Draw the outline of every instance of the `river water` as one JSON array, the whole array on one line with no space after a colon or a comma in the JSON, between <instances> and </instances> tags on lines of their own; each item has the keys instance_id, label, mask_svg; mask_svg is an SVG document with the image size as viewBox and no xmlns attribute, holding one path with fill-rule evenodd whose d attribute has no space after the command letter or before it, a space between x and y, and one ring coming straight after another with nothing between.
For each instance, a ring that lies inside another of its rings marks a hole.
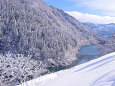
<instances>
[{"instance_id":1,"label":"river water","mask_svg":"<svg viewBox=\"0 0 115 86\"><path fill-rule=\"evenodd\" d=\"M78 54L77 58L78 56L78 59L76 65L84 63L97 58L98 56L98 50L97 45L88 45L86 46L82 46L79 51Z\"/></svg>"},{"instance_id":2,"label":"river water","mask_svg":"<svg viewBox=\"0 0 115 86\"><path fill-rule=\"evenodd\" d=\"M49 71L55 72L63 69L67 69L80 64L87 62L94 59L98 58L98 50L97 45L88 45L86 46L82 46L79 51L77 57L78 59L72 63L72 64L68 66L63 66L55 67L51 68L53 67L47 69L51 70Z\"/></svg>"}]
</instances>

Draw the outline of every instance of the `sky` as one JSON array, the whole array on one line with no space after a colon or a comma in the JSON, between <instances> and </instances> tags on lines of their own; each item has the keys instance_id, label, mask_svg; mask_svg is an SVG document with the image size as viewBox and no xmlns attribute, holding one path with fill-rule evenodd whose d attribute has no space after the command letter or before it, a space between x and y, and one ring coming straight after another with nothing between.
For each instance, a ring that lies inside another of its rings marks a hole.
<instances>
[{"instance_id":1,"label":"sky","mask_svg":"<svg viewBox=\"0 0 115 86\"><path fill-rule=\"evenodd\" d=\"M97 24L102 24L115 23L115 0L42 0L44 1L48 4L54 6L63 10L67 13L79 20L79 21L84 22L89 22Z\"/></svg>"}]
</instances>

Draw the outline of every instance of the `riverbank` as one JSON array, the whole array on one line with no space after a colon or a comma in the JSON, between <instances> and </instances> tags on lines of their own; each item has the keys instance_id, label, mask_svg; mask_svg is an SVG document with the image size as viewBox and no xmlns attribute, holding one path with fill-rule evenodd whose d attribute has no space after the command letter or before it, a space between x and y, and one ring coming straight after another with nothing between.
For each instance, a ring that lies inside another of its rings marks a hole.
<instances>
[{"instance_id":1,"label":"riverbank","mask_svg":"<svg viewBox=\"0 0 115 86\"><path fill-rule=\"evenodd\" d=\"M20 85L17 86L106 86L104 85L109 86L114 86L115 84L115 67L110 65L114 65L115 63L115 52L107 55L106 55L94 60L88 62L71 68L66 70L62 70L58 72L46 75L41 77L24 83Z\"/></svg>"},{"instance_id":2,"label":"riverbank","mask_svg":"<svg viewBox=\"0 0 115 86\"><path fill-rule=\"evenodd\" d=\"M79 50L77 56L76 55L77 60L73 61L72 64L65 66L52 67L48 67L48 70L52 72L56 72L64 69L68 69L74 66L84 63L97 58L98 56L98 49L97 45L84 45L86 46L82 46Z\"/></svg>"}]
</instances>

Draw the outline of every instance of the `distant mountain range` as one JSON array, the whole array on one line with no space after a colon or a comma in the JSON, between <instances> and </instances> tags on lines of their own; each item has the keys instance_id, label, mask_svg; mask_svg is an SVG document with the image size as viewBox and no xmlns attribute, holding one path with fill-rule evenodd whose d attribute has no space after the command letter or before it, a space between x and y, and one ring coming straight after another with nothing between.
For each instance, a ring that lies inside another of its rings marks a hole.
<instances>
[{"instance_id":1,"label":"distant mountain range","mask_svg":"<svg viewBox=\"0 0 115 86\"><path fill-rule=\"evenodd\" d=\"M105 24L96 24L85 22L87 23L83 23L84 27L85 25L86 27L91 29L104 37L111 37L115 31L115 23Z\"/></svg>"}]
</instances>

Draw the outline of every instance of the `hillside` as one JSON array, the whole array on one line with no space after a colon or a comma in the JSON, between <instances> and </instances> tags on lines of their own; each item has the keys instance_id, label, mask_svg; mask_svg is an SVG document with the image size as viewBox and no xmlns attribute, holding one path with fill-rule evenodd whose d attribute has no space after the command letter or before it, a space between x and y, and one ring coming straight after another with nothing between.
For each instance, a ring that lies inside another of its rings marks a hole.
<instances>
[{"instance_id":1,"label":"hillside","mask_svg":"<svg viewBox=\"0 0 115 86\"><path fill-rule=\"evenodd\" d=\"M76 54L77 56L78 51L82 45L86 45L102 43L104 39L91 30L83 26L79 21L75 19L71 16L67 14L62 10L51 6L49 6L41 0L0 0L0 60L1 58L0 66L1 70L0 74L3 76L0 76L0 81L2 85L3 86L14 86L21 83L45 74L50 72L47 69L47 67L57 66L61 65L63 66L71 64L72 62L73 61L77 59ZM11 63L8 62L10 61Z\"/></svg>"},{"instance_id":2,"label":"hillside","mask_svg":"<svg viewBox=\"0 0 115 86\"><path fill-rule=\"evenodd\" d=\"M112 52L115 52L115 32L111 38L107 38L109 39L104 43L106 44L99 44L98 47L99 52L99 56L104 56L102 55L108 54Z\"/></svg>"}]
</instances>

